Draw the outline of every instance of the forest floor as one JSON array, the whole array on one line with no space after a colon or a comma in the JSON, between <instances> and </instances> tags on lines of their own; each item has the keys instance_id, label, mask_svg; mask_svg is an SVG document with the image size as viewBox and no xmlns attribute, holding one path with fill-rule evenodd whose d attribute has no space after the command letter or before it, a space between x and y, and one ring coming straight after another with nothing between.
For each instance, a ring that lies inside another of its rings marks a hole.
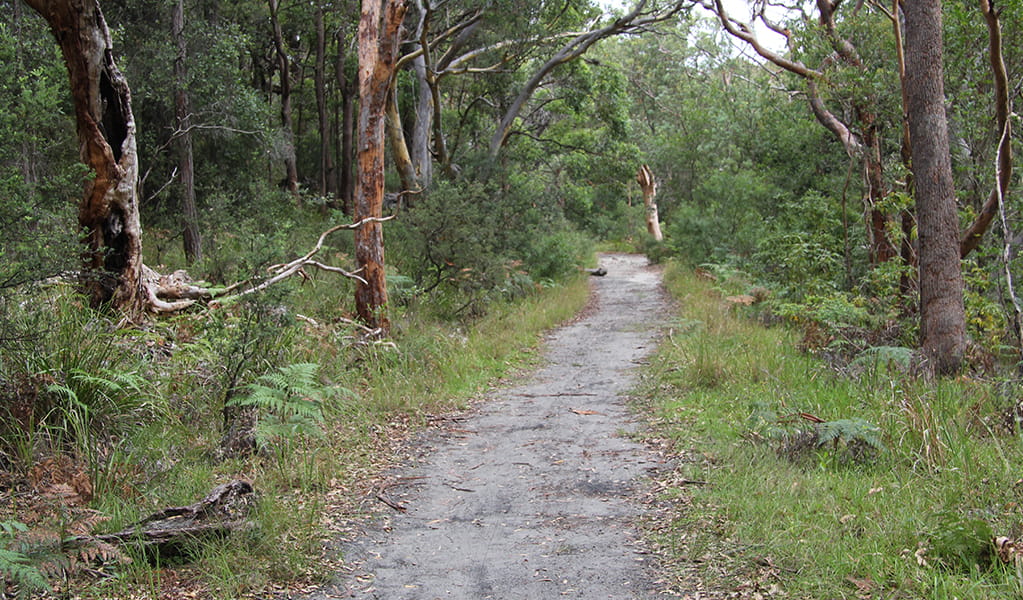
<instances>
[{"instance_id":1,"label":"forest floor","mask_svg":"<svg viewBox=\"0 0 1023 600\"><path fill-rule=\"evenodd\" d=\"M592 303L575 321L549 334L544 364L533 373L524 373L515 384L496 389L471 411L439 419L444 424L413 440L408 449L409 464L391 471L369 494L366 502L378 512L339 546L345 566L334 583L309 597L313 600L336 598L389 599L484 598L650 598L663 591L654 569L657 558L643 543L638 521L650 510L650 477L671 469L662 454L631 439L637 426L624 395L635 385L638 369L653 349L669 309L658 269L647 266L645 256L604 254L599 262L609 273L594 279Z\"/></svg>"}]
</instances>

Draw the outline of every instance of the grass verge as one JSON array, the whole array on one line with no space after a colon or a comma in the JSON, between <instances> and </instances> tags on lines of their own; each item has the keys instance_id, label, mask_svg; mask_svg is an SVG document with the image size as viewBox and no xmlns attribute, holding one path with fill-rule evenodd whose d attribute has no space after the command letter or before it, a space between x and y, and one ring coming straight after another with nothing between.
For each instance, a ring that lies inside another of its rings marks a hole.
<instances>
[{"instance_id":1,"label":"grass verge","mask_svg":"<svg viewBox=\"0 0 1023 600\"><path fill-rule=\"evenodd\" d=\"M670 554L681 588L713 590L705 597L734 597L843 598L1018 598L1023 586L1020 555L1013 544L1023 536L1023 446L1014 389L1009 384L965 378L927 382L909 376L899 367L900 349L874 349L840 371L797 349L798 336L786 327L766 327L739 313L748 309L727 303L714 284L675 264L666 273L666 283L681 307L669 337L652 362L641 394L655 422L655 435L669 442L680 456L679 468L665 482L664 501L673 507L673 520L654 535Z\"/></svg>"},{"instance_id":2,"label":"grass verge","mask_svg":"<svg viewBox=\"0 0 1023 600\"><path fill-rule=\"evenodd\" d=\"M512 302L492 304L486 316L467 322L438 322L411 310L396 315L393 338L382 344L360 341L342 321L323 318L338 309L340 292L315 294L318 305L305 304L298 310L318 317L299 321L274 297L261 298L258 305L228 307L154 323L152 330L123 332L72 300L66 312L86 319L40 337L24 354L34 362L23 370L44 377L36 408L45 400L54 406L24 425L10 421L0 431L3 448L23 448L24 461L0 453L0 527L0 549L17 548L20 554L0 555L2 574L29 563L18 583L35 585L44 574L63 596L81 598L247 598L310 588L334 575L330 546L344 520L356 517L369 480L397 459L401 440L430 423L432 416L463 408L499 378L534 361L542 332L576 315L589 299L589 281L581 274L560 286L543 289ZM60 556L60 539L75 534L117 531L158 510L195 503L216 485L238 477L251 481L257 492L249 529L214 542L185 545L177 556L146 556L111 550L105 560ZM260 424L269 426L260 452L243 458L225 458L219 453L225 401L248 396L259 398ZM82 355L99 365L84 365ZM37 452L52 458L35 461Z\"/></svg>"}]
</instances>

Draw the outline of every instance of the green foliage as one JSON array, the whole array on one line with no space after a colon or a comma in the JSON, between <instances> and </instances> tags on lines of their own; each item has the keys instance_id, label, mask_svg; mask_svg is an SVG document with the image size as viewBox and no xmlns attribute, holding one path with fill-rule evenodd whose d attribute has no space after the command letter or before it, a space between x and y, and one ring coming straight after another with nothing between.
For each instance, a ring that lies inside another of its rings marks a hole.
<instances>
[{"instance_id":1,"label":"green foliage","mask_svg":"<svg viewBox=\"0 0 1023 600\"><path fill-rule=\"evenodd\" d=\"M692 577L692 557L716 557L712 567L695 566L704 581L729 590L756 576L765 557L780 568L775 583L786 596L805 598L842 598L858 593L849 581L872 582L872 594L921 598L1017 598L1020 583L1011 566L1001 569L992 552L993 536L1018 537L1019 510L1018 465L1023 455L1017 432L1004 424L1018 391L1014 386L966 378L930 381L915 378L904 370L913 353L908 347L881 346L860 352L854 369L837 369L800 351L789 327L766 329L723 307L711 283L671 264L666 278L687 322L698 321L703 326L671 337L652 361L643 392L658 428L656 435L686 449L686 462L668 479L665 494L681 507L675 537L664 539ZM697 385L698 363L719 365L715 386ZM811 415L843 417L813 425ZM711 485L671 485L680 478Z\"/></svg>"},{"instance_id":2,"label":"green foliage","mask_svg":"<svg viewBox=\"0 0 1023 600\"><path fill-rule=\"evenodd\" d=\"M83 300L59 288L49 290L48 295L31 297L33 302L45 301L52 320L43 321L43 315L35 315L36 326L47 322L46 328L36 329L36 337L14 344L0 358L0 380L3 386L5 419L0 420L0 451L14 458L21 468L29 466L34 455L40 452L73 453L86 462L94 478L105 474L114 441L139 423L157 417L167 406L153 392L149 380L146 340L116 329L105 316L86 307Z\"/></svg>"},{"instance_id":3,"label":"green foliage","mask_svg":"<svg viewBox=\"0 0 1023 600\"><path fill-rule=\"evenodd\" d=\"M817 429L818 435L817 443L818 447L830 445L836 449L840 447L848 448L857 444L863 444L875 450L884 450L885 446L881 438L881 431L879 427L861 418L852 418L826 422L819 425Z\"/></svg>"},{"instance_id":4,"label":"green foliage","mask_svg":"<svg viewBox=\"0 0 1023 600\"><path fill-rule=\"evenodd\" d=\"M940 565L953 571L968 573L987 570L992 566L994 530L988 522L976 516L963 515L954 511L944 511L935 516L929 535L929 543L926 556L939 561Z\"/></svg>"},{"instance_id":5,"label":"green foliage","mask_svg":"<svg viewBox=\"0 0 1023 600\"><path fill-rule=\"evenodd\" d=\"M876 371L887 372L898 371L905 372L909 370L915 352L909 348L898 346L875 346L866 349L859 353L850 363L850 367Z\"/></svg>"},{"instance_id":6,"label":"green foliage","mask_svg":"<svg viewBox=\"0 0 1023 600\"><path fill-rule=\"evenodd\" d=\"M778 315L796 324L813 324L831 332L836 332L842 328L855 327L869 327L872 323L872 317L868 309L862 305L862 300L851 294L838 292L823 296L809 295L803 298L803 303L791 303L779 302L774 307Z\"/></svg>"},{"instance_id":7,"label":"green foliage","mask_svg":"<svg viewBox=\"0 0 1023 600\"><path fill-rule=\"evenodd\" d=\"M49 585L43 573L34 563L32 557L20 551L11 549L15 542L15 538L18 534L28 531L27 526L21 522L7 520L9 521L0 521L0 571L6 579L19 587L19 597L28 597L31 593L48 589Z\"/></svg>"},{"instance_id":8,"label":"green foliage","mask_svg":"<svg viewBox=\"0 0 1023 600\"><path fill-rule=\"evenodd\" d=\"M315 363L293 363L259 377L256 382L246 386L244 395L235 396L227 403L232 406L254 406L272 414L275 420L271 422L260 420L257 433L264 439L279 437L288 438L303 435L316 437L322 435L321 427L324 421L322 406L324 402L341 394L351 394L343 390L323 385L318 379L319 365Z\"/></svg>"},{"instance_id":9,"label":"green foliage","mask_svg":"<svg viewBox=\"0 0 1023 600\"><path fill-rule=\"evenodd\" d=\"M586 237L573 231L564 221L556 208L537 201L540 193L529 179L512 172L504 184L468 180L455 183L440 181L426 196L389 228L389 235L397 249L390 254L392 263L402 275L414 280L414 289L433 296L440 306L450 302L449 312L456 314L469 307L471 313L479 311L490 299L517 298L533 291L538 283L562 279L575 271L588 258L592 245Z\"/></svg>"}]
</instances>

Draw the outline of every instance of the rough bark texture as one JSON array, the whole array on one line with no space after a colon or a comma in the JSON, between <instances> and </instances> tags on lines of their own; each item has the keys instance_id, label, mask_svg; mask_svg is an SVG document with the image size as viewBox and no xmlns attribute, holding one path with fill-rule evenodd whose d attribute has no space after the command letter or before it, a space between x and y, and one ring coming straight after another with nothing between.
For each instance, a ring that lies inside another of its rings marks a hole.
<instances>
[{"instance_id":1,"label":"rough bark texture","mask_svg":"<svg viewBox=\"0 0 1023 600\"><path fill-rule=\"evenodd\" d=\"M178 133L178 158L180 178L180 196L184 251L187 264L191 264L202 259L202 244L199 229L195 194L193 150L189 101L187 86L187 44L184 32L184 0L178 0L173 10L172 19L172 31L177 47L177 53L174 64L175 92L175 116Z\"/></svg>"},{"instance_id":2,"label":"rough bark texture","mask_svg":"<svg viewBox=\"0 0 1023 600\"><path fill-rule=\"evenodd\" d=\"M384 195L384 152L385 114L399 46L401 26L407 6L402 0L363 0L359 29L359 85L360 91L358 161L359 176L355 200L355 220L381 218ZM384 250L382 224L371 220L362 224L355 232L355 250L358 272L365 281L357 283L355 295L357 313L362 321L371 327L387 331L389 324L386 313L387 295L384 267Z\"/></svg>"},{"instance_id":3,"label":"rough bark texture","mask_svg":"<svg viewBox=\"0 0 1023 600\"><path fill-rule=\"evenodd\" d=\"M642 190L646 212L646 222L648 231L653 238L657 241L663 241L663 236L660 227L658 209L655 199L656 191L656 181L651 171L647 165L642 165L637 174L637 180Z\"/></svg>"},{"instance_id":4,"label":"rough bark texture","mask_svg":"<svg viewBox=\"0 0 1023 600\"><path fill-rule=\"evenodd\" d=\"M961 366L966 344L958 223L951 169L946 113L944 103L941 13L941 0L908 0L903 8L906 19L906 92L919 227L921 347L937 373L946 374L956 372Z\"/></svg>"},{"instance_id":5,"label":"rough bark texture","mask_svg":"<svg viewBox=\"0 0 1023 600\"><path fill-rule=\"evenodd\" d=\"M85 231L85 287L95 305L109 304L132 318L140 316L144 309L145 295L141 288L142 263L137 191L138 171L134 120L129 89L125 79L114 63L111 37L97 0L27 0L28 4L46 19L60 47L68 70L76 117L81 159L95 174L86 182L84 196L79 206L79 224Z\"/></svg>"},{"instance_id":6,"label":"rough bark texture","mask_svg":"<svg viewBox=\"0 0 1023 600\"><path fill-rule=\"evenodd\" d=\"M250 529L254 524L247 519L256 498L252 485L245 480L236 480L216 486L206 497L193 505L167 508L155 513L119 532L95 536L75 536L63 541L65 549L93 545L99 542L117 545L129 545L165 556L178 554L181 550L199 541L223 537L234 531Z\"/></svg>"}]
</instances>

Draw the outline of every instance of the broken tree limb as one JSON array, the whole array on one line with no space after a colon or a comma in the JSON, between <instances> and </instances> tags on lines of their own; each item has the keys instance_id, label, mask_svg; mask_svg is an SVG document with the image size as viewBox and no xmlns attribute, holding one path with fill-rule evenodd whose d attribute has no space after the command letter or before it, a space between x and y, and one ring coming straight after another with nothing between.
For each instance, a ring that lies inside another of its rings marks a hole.
<instances>
[{"instance_id":1,"label":"broken tree limb","mask_svg":"<svg viewBox=\"0 0 1023 600\"><path fill-rule=\"evenodd\" d=\"M233 532L249 529L252 525L248 518L255 496L251 483L244 480L236 480L216 486L200 501L188 506L170 507L152 514L124 530L115 533L92 536L74 536L64 541L65 550L103 543L117 546L132 545L140 549L166 554L176 553L187 543L223 537Z\"/></svg>"},{"instance_id":2,"label":"broken tree limb","mask_svg":"<svg viewBox=\"0 0 1023 600\"><path fill-rule=\"evenodd\" d=\"M268 270L271 274L269 278L255 284L248 280L237 282L225 288L210 288L195 284L186 271L178 270L163 276L147 266L143 265L143 289L148 301L150 311L159 314L173 313L187 308L201 301L223 300L240 297L261 291L295 274L305 276L304 267L314 267L321 270L332 272L357 281L366 282L357 269L353 272L317 261L313 258L321 251L328 236L340 230L353 230L372 222L380 223L394 218L391 216L379 218L367 218L355 223L338 225L323 232L311 250L301 257L290 262L271 266ZM247 288L235 294L237 289L249 284Z\"/></svg>"},{"instance_id":3,"label":"broken tree limb","mask_svg":"<svg viewBox=\"0 0 1023 600\"><path fill-rule=\"evenodd\" d=\"M658 207L654 199L657 189L656 181L652 172L647 165L642 165L637 174L637 182L640 186L643 194L646 211L646 222L648 231L653 238L658 242L663 240L663 235L660 228L659 221Z\"/></svg>"}]
</instances>

